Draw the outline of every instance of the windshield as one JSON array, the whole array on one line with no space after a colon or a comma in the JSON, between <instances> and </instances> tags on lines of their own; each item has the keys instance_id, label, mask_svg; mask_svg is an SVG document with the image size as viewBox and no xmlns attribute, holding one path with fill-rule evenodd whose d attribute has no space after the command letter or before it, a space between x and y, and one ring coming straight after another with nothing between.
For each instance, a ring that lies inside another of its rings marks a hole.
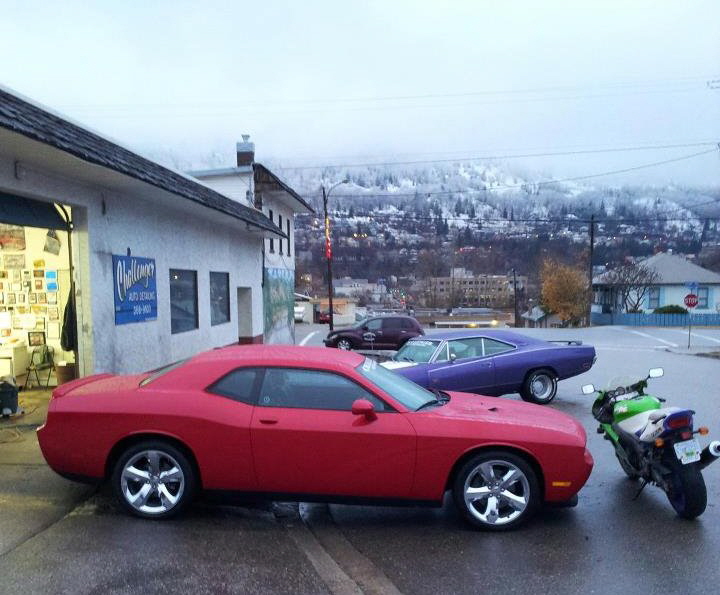
<instances>
[{"instance_id":1,"label":"windshield","mask_svg":"<svg viewBox=\"0 0 720 595\"><path fill-rule=\"evenodd\" d=\"M393 359L397 361L405 361L421 363L428 363L440 342L441 341L421 340L411 340L406 343L396 354Z\"/></svg>"},{"instance_id":2,"label":"windshield","mask_svg":"<svg viewBox=\"0 0 720 595\"><path fill-rule=\"evenodd\" d=\"M354 324L353 324L351 328L360 328L367 323L368 319L369 318L363 318Z\"/></svg>"},{"instance_id":3,"label":"windshield","mask_svg":"<svg viewBox=\"0 0 720 595\"><path fill-rule=\"evenodd\" d=\"M409 380L379 365L373 359L365 358L364 362L356 368L359 373L410 410L416 410L430 402L437 401L434 394Z\"/></svg>"},{"instance_id":4,"label":"windshield","mask_svg":"<svg viewBox=\"0 0 720 595\"><path fill-rule=\"evenodd\" d=\"M610 378L606 386L605 390L607 391L614 390L620 387L625 388L629 387L633 385L646 376L641 374L636 376L634 375L626 375L621 375Z\"/></svg>"}]
</instances>

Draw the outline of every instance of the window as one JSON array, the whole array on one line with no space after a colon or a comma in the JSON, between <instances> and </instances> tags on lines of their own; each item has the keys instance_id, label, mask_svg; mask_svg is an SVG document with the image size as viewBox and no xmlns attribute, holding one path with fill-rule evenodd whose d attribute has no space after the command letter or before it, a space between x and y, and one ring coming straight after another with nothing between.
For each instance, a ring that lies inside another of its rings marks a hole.
<instances>
[{"instance_id":1,"label":"window","mask_svg":"<svg viewBox=\"0 0 720 595\"><path fill-rule=\"evenodd\" d=\"M236 401L252 405L256 404L256 384L259 379L259 369L244 368L234 370L206 389L211 393L229 398Z\"/></svg>"},{"instance_id":2,"label":"window","mask_svg":"<svg viewBox=\"0 0 720 595\"><path fill-rule=\"evenodd\" d=\"M460 359L474 357L482 357L483 355L482 338L468 338L448 341L450 353L455 355L457 359Z\"/></svg>"},{"instance_id":3,"label":"window","mask_svg":"<svg viewBox=\"0 0 720 595\"><path fill-rule=\"evenodd\" d=\"M397 318L385 318L383 322L382 326L384 330L398 330L402 328L402 324L401 319Z\"/></svg>"},{"instance_id":4,"label":"window","mask_svg":"<svg viewBox=\"0 0 720 595\"><path fill-rule=\"evenodd\" d=\"M211 320L211 325L216 325L226 323L230 321L229 286L229 273L217 272L210 272L210 298Z\"/></svg>"},{"instance_id":5,"label":"window","mask_svg":"<svg viewBox=\"0 0 720 595\"><path fill-rule=\"evenodd\" d=\"M359 373L410 410L416 410L426 403L435 400L435 395L404 377L397 374L377 364L376 361L366 358L364 362L356 368Z\"/></svg>"},{"instance_id":6,"label":"window","mask_svg":"<svg viewBox=\"0 0 720 595\"><path fill-rule=\"evenodd\" d=\"M697 291L698 300L697 309L708 309L709 287L699 287Z\"/></svg>"},{"instance_id":7,"label":"window","mask_svg":"<svg viewBox=\"0 0 720 595\"><path fill-rule=\"evenodd\" d=\"M197 281L197 272L192 270L170 269L170 294L171 316L171 334L186 332L198 328L198 304Z\"/></svg>"},{"instance_id":8,"label":"window","mask_svg":"<svg viewBox=\"0 0 720 595\"><path fill-rule=\"evenodd\" d=\"M271 253L275 253L274 244L274 238L270 238L269 240L269 244L270 248L269 249ZM269 208L268 214L269 212L269 218L272 222L273 218L273 210Z\"/></svg>"},{"instance_id":9,"label":"window","mask_svg":"<svg viewBox=\"0 0 720 595\"><path fill-rule=\"evenodd\" d=\"M485 356L490 355L494 355L515 349L512 345L496 340L487 338L483 338L483 351Z\"/></svg>"},{"instance_id":10,"label":"window","mask_svg":"<svg viewBox=\"0 0 720 595\"><path fill-rule=\"evenodd\" d=\"M375 318L377 319L372 319L368 321L365 325L369 331L377 331L381 329L382 323L382 319L381 319Z\"/></svg>"},{"instance_id":11,"label":"window","mask_svg":"<svg viewBox=\"0 0 720 595\"><path fill-rule=\"evenodd\" d=\"M649 309L654 309L659 307L660 303L660 288L656 287L649 288L648 299L648 305Z\"/></svg>"},{"instance_id":12,"label":"window","mask_svg":"<svg viewBox=\"0 0 720 595\"><path fill-rule=\"evenodd\" d=\"M407 319L401 319L402 324L402 328L406 330L415 330L415 326L411 320Z\"/></svg>"},{"instance_id":13,"label":"window","mask_svg":"<svg viewBox=\"0 0 720 595\"><path fill-rule=\"evenodd\" d=\"M287 253L289 257L291 254L291 247L292 243L291 240L291 236L290 219L286 217L286 230L288 241L287 239L288 245Z\"/></svg>"},{"instance_id":14,"label":"window","mask_svg":"<svg viewBox=\"0 0 720 595\"><path fill-rule=\"evenodd\" d=\"M449 361L448 344L447 342L446 342L436 356L434 361L437 362L442 362Z\"/></svg>"},{"instance_id":15,"label":"window","mask_svg":"<svg viewBox=\"0 0 720 595\"><path fill-rule=\"evenodd\" d=\"M279 237L279 254L282 255L283 253L283 239ZM278 214L278 226L282 231L282 216Z\"/></svg>"},{"instance_id":16,"label":"window","mask_svg":"<svg viewBox=\"0 0 720 595\"><path fill-rule=\"evenodd\" d=\"M259 405L267 407L278 407L331 410L350 411L355 400L366 399L373 403L376 411L385 411L389 409L385 403L351 380L337 374L322 371L285 368L267 368L260 393Z\"/></svg>"}]
</instances>

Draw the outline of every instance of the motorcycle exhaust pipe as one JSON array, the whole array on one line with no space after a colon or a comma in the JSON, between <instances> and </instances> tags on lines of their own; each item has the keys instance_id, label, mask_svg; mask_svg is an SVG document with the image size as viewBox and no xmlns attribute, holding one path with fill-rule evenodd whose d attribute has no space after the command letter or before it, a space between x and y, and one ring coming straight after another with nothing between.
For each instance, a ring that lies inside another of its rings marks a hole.
<instances>
[{"instance_id":1,"label":"motorcycle exhaust pipe","mask_svg":"<svg viewBox=\"0 0 720 595\"><path fill-rule=\"evenodd\" d=\"M700 459L699 464L700 468L703 469L720 458L720 441L713 441L707 446L702 450Z\"/></svg>"}]
</instances>

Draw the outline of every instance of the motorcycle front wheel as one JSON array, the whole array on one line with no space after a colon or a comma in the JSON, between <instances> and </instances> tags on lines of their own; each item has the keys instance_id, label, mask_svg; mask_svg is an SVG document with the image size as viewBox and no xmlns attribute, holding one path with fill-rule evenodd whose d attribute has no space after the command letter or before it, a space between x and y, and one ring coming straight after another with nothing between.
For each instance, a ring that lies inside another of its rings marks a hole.
<instances>
[{"instance_id":1,"label":"motorcycle front wheel","mask_svg":"<svg viewBox=\"0 0 720 595\"><path fill-rule=\"evenodd\" d=\"M679 517L687 519L693 519L699 516L704 512L707 502L707 492L705 484L700 468L695 464L682 465L679 461L673 461L672 472L668 478L669 487L666 492L670 503Z\"/></svg>"}]
</instances>

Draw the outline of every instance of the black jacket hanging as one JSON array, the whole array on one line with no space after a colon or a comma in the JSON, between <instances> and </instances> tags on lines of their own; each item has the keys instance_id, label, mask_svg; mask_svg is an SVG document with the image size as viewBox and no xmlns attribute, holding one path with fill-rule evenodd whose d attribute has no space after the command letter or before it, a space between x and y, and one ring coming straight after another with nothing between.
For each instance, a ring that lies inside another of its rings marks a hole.
<instances>
[{"instance_id":1,"label":"black jacket hanging","mask_svg":"<svg viewBox=\"0 0 720 595\"><path fill-rule=\"evenodd\" d=\"M74 291L71 289L69 297L65 307L63 319L63 324L61 336L61 346L64 351L77 351L77 330L75 304Z\"/></svg>"}]
</instances>

